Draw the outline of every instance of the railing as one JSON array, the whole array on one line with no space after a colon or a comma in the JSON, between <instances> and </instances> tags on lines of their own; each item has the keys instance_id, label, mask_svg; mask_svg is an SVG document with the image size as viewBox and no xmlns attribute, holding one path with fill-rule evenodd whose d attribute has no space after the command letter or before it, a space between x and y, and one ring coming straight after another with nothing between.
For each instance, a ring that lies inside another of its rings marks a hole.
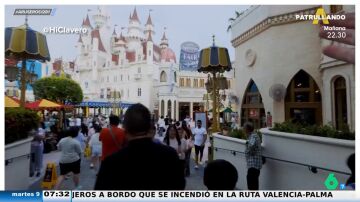
<instances>
[{"instance_id":1,"label":"railing","mask_svg":"<svg viewBox=\"0 0 360 202\"><path fill-rule=\"evenodd\" d=\"M337 173L347 175L351 176L350 175L352 174L345 172L336 170L320 167L313 165L306 164L297 162L280 159L267 156L262 156L266 159L267 161L267 159L281 162L298 165L306 167L308 167L311 172L315 173L319 172L316 170L322 170ZM225 148L214 147L215 152L216 151L220 150L227 151L236 156L237 152L239 154L245 155L245 152L238 151L234 150L225 149Z\"/></svg>"},{"instance_id":2,"label":"railing","mask_svg":"<svg viewBox=\"0 0 360 202\"><path fill-rule=\"evenodd\" d=\"M10 158L5 160L5 166L7 166L12 163L14 163L12 162L16 159L23 158L25 157L29 159L30 158L30 154L26 154L22 155L15 157Z\"/></svg>"}]
</instances>

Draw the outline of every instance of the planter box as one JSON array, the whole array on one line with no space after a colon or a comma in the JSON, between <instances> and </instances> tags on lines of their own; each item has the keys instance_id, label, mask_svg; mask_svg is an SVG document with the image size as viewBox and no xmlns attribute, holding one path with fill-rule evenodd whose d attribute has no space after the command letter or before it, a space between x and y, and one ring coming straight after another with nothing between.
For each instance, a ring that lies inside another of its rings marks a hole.
<instances>
[{"instance_id":1,"label":"planter box","mask_svg":"<svg viewBox=\"0 0 360 202\"><path fill-rule=\"evenodd\" d=\"M237 184L237 188L242 190L247 189L246 175L247 171L245 156L245 155L238 153L233 154L231 151L237 151L244 152L246 147L245 143L247 142L244 140L239 139L221 135L217 134L213 134L214 140L214 159L224 159L232 163L237 169L239 178ZM222 150L225 149L227 150Z\"/></svg>"},{"instance_id":2,"label":"planter box","mask_svg":"<svg viewBox=\"0 0 360 202\"><path fill-rule=\"evenodd\" d=\"M263 135L263 139L264 155L267 156L289 161L301 163L342 172L350 173L350 170L347 168L346 161L349 155L355 152L355 141L313 136L273 131L265 128L260 130ZM308 167L271 160L269 160L265 166L262 173L264 182L263 186L267 188L275 189L326 190L324 182L331 172L319 169L317 174L311 172ZM339 183L345 183L348 177L347 175L334 172L335 176L338 180Z\"/></svg>"},{"instance_id":3,"label":"planter box","mask_svg":"<svg viewBox=\"0 0 360 202\"><path fill-rule=\"evenodd\" d=\"M27 139L22 140L6 145L5 146L5 161L8 161L8 163L5 167L5 190L24 190L28 189L30 158L27 157L30 155L31 141L33 139L32 137Z\"/></svg>"},{"instance_id":4,"label":"planter box","mask_svg":"<svg viewBox=\"0 0 360 202\"><path fill-rule=\"evenodd\" d=\"M267 159L266 164L263 165L260 176L260 189L267 190L327 190L323 183L331 172L319 169L324 168L347 173L351 171L347 168L346 161L349 155L355 152L355 141L305 135L272 131L264 128L260 130L263 135L262 137L263 155L267 157L271 157L280 160ZM230 151L221 150L215 151L215 159L225 159L236 165L239 175L238 189L247 189L246 177L247 171L245 157L243 154L237 154L234 156L231 151L236 151L245 152L245 140L241 140L229 137L225 137L220 135L214 135L214 147L217 147L230 150ZM349 175L333 172L339 183L345 183ZM311 172L308 166L300 165L283 161L289 161L313 166L319 168L316 173Z\"/></svg>"}]
</instances>

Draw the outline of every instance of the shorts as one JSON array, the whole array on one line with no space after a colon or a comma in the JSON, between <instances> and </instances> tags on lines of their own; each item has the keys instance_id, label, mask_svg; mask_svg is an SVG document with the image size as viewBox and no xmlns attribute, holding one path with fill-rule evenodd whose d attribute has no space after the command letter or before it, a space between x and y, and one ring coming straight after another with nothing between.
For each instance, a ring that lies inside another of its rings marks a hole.
<instances>
[{"instance_id":1,"label":"shorts","mask_svg":"<svg viewBox=\"0 0 360 202\"><path fill-rule=\"evenodd\" d=\"M71 172L75 173L73 174L78 174L80 173L80 169L81 159L80 159L76 161L71 163L59 163L60 167L60 175L65 175Z\"/></svg>"},{"instance_id":2,"label":"shorts","mask_svg":"<svg viewBox=\"0 0 360 202\"><path fill-rule=\"evenodd\" d=\"M96 146L91 146L91 153L92 157L101 157L102 155L102 146L98 145L94 145Z\"/></svg>"}]
</instances>

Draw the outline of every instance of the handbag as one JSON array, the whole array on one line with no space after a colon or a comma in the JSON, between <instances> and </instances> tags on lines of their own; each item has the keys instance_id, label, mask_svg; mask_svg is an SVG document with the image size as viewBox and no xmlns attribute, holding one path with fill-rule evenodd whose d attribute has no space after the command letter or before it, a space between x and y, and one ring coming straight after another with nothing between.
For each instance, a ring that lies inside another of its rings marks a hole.
<instances>
[{"instance_id":1,"label":"handbag","mask_svg":"<svg viewBox=\"0 0 360 202\"><path fill-rule=\"evenodd\" d=\"M86 146L84 150L84 155L86 158L91 156L91 150L90 146Z\"/></svg>"}]
</instances>

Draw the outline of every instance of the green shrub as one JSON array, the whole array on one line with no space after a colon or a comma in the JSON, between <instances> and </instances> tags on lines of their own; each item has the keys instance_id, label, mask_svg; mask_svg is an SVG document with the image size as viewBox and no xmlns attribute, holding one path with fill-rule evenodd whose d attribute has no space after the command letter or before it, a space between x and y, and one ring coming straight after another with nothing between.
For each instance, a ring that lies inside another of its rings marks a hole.
<instances>
[{"instance_id":1,"label":"green shrub","mask_svg":"<svg viewBox=\"0 0 360 202\"><path fill-rule=\"evenodd\" d=\"M275 123L273 128L271 130L290 133L295 133L309 135L334 138L340 139L355 140L355 132L351 132L348 127L347 125L342 127L342 130L336 130L333 126L329 125L317 126L319 125L306 125L297 123L285 122L283 123Z\"/></svg>"},{"instance_id":2,"label":"green shrub","mask_svg":"<svg viewBox=\"0 0 360 202\"><path fill-rule=\"evenodd\" d=\"M234 138L243 139L247 139L247 137L245 133L242 129L233 129L229 132L229 136Z\"/></svg>"},{"instance_id":3,"label":"green shrub","mask_svg":"<svg viewBox=\"0 0 360 202\"><path fill-rule=\"evenodd\" d=\"M27 138L30 131L38 127L39 121L40 119L36 112L28 110L21 108L6 108L5 111L5 144L7 144L20 140L25 139Z\"/></svg>"}]
</instances>

